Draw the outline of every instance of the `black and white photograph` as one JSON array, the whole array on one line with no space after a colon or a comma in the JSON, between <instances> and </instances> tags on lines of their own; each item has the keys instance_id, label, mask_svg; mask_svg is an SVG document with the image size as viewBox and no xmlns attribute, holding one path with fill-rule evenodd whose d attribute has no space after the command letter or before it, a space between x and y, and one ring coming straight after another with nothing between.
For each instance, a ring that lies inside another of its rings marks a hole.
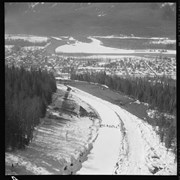
<instances>
[{"instance_id":1,"label":"black and white photograph","mask_svg":"<svg viewBox=\"0 0 180 180\"><path fill-rule=\"evenodd\" d=\"M178 171L177 166L178 162L177 151L177 94L176 61L177 55L176 42L177 2L172 2L4 2L4 45L5 61L4 65L5 77L5 176L10 175L12 179L19 175L122 175L173 176L177 176Z\"/></svg>"}]
</instances>

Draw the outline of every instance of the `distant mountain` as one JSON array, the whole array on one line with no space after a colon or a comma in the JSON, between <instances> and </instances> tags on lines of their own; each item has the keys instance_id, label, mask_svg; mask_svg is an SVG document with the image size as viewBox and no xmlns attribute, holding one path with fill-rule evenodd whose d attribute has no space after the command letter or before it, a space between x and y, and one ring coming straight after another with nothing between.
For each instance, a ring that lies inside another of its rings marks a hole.
<instances>
[{"instance_id":1,"label":"distant mountain","mask_svg":"<svg viewBox=\"0 0 180 180\"><path fill-rule=\"evenodd\" d=\"M175 38L176 34L176 3L5 3L5 32L15 34L27 34L51 36L75 36L110 35L118 35L122 34L140 36L154 36Z\"/></svg>"}]
</instances>

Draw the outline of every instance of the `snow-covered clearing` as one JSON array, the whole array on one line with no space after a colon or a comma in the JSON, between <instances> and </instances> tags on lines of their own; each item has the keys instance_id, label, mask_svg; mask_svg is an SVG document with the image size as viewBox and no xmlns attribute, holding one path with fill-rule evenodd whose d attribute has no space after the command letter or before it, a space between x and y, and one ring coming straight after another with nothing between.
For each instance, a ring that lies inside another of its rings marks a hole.
<instances>
[{"instance_id":1,"label":"snow-covered clearing","mask_svg":"<svg viewBox=\"0 0 180 180\"><path fill-rule=\"evenodd\" d=\"M40 42L47 42L48 38L49 37L45 37L30 35L25 35L19 34L15 35L11 34L5 34L5 39L10 40L16 40L20 39L31 42L35 43Z\"/></svg>"},{"instance_id":2,"label":"snow-covered clearing","mask_svg":"<svg viewBox=\"0 0 180 180\"><path fill-rule=\"evenodd\" d=\"M72 44L68 44L57 47L55 51L58 53L62 53L60 52L67 53L86 53L95 54L93 53L100 54L124 54L141 53L148 53L153 54L154 52L149 51L148 49L142 50L143 49L138 50L134 50L122 49L114 48L103 46L103 43L99 40L93 37L87 37L93 42L89 43L81 42L77 40L74 41L76 42ZM176 50L167 50L167 52L162 52L165 54L176 54ZM155 53L160 53L161 52L157 52Z\"/></svg>"},{"instance_id":3,"label":"snow-covered clearing","mask_svg":"<svg viewBox=\"0 0 180 180\"><path fill-rule=\"evenodd\" d=\"M102 122L102 128L100 128L98 137L93 145L93 148L88 156L88 160L83 163L81 168L76 174L106 174L137 175L141 174L142 175L177 175L177 164L174 160L175 156L171 151L168 151L160 141L159 137L154 130L152 126L118 106L91 95L80 90L76 88L71 87L76 95L81 99L89 104L95 108L101 118Z\"/></svg>"},{"instance_id":4,"label":"snow-covered clearing","mask_svg":"<svg viewBox=\"0 0 180 180\"><path fill-rule=\"evenodd\" d=\"M112 48L103 46L102 45L101 41L91 37L88 38L92 40L92 42L90 43L86 43L78 41L77 40L74 44L64 45L57 48L56 47L56 52L74 53L96 53L100 54L107 53L116 53L114 54L120 53L124 53L128 52L129 53L133 53L133 51L132 50L128 50Z\"/></svg>"},{"instance_id":5,"label":"snow-covered clearing","mask_svg":"<svg viewBox=\"0 0 180 180\"><path fill-rule=\"evenodd\" d=\"M5 45L5 49L8 49L9 50L13 47L15 46L13 45Z\"/></svg>"},{"instance_id":6,"label":"snow-covered clearing","mask_svg":"<svg viewBox=\"0 0 180 180\"><path fill-rule=\"evenodd\" d=\"M123 35L121 34L120 36L116 36L112 35L108 36L94 36L92 37L98 38L113 39L113 38L122 39L141 39L150 40L148 39L157 40L169 40L169 38L165 37L141 37L135 36L132 34L131 36Z\"/></svg>"},{"instance_id":7,"label":"snow-covered clearing","mask_svg":"<svg viewBox=\"0 0 180 180\"><path fill-rule=\"evenodd\" d=\"M41 50L39 49L44 49L44 46L25 46L21 48L27 50L33 50L31 51L35 50L39 50L37 49Z\"/></svg>"},{"instance_id":8,"label":"snow-covered clearing","mask_svg":"<svg viewBox=\"0 0 180 180\"><path fill-rule=\"evenodd\" d=\"M153 119L154 118L159 118L161 114L162 115L163 114L164 116L165 117L169 119L173 119L177 118L173 115L168 114L168 113L159 113L158 110L149 109L146 111L149 117Z\"/></svg>"}]
</instances>

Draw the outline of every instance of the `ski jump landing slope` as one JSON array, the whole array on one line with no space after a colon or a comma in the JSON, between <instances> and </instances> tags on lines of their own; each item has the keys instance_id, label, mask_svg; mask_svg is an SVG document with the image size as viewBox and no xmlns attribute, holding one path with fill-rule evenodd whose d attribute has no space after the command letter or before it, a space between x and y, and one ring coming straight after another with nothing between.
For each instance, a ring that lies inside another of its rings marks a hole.
<instances>
[{"instance_id":1,"label":"ski jump landing slope","mask_svg":"<svg viewBox=\"0 0 180 180\"><path fill-rule=\"evenodd\" d=\"M177 175L177 164L174 160L174 154L166 149L160 141L159 137L154 130L152 126L118 106L82 91L76 88L72 87L71 93L80 98L91 106L96 110L99 115L101 119L101 125L98 136L93 145L93 147L88 156L86 161L82 163L82 168L76 174L110 174L133 175Z\"/></svg>"}]
</instances>

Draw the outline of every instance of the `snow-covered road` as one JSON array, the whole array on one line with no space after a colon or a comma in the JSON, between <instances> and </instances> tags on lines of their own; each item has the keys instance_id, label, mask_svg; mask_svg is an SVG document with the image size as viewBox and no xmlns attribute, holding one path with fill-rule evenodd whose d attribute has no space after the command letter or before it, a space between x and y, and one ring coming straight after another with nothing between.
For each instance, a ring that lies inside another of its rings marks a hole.
<instances>
[{"instance_id":1,"label":"snow-covered road","mask_svg":"<svg viewBox=\"0 0 180 180\"><path fill-rule=\"evenodd\" d=\"M71 93L78 97L93 107L97 112L102 120L101 125L102 125L99 131L99 135L93 145L93 148L88 156L88 160L83 163L81 168L76 174L108 174L137 175L141 174L146 175L177 175L177 164L174 160L174 154L166 149L162 143L160 143L159 137L154 130L152 126L118 106L106 101L91 95L76 88L72 87L72 91Z\"/></svg>"}]
</instances>

